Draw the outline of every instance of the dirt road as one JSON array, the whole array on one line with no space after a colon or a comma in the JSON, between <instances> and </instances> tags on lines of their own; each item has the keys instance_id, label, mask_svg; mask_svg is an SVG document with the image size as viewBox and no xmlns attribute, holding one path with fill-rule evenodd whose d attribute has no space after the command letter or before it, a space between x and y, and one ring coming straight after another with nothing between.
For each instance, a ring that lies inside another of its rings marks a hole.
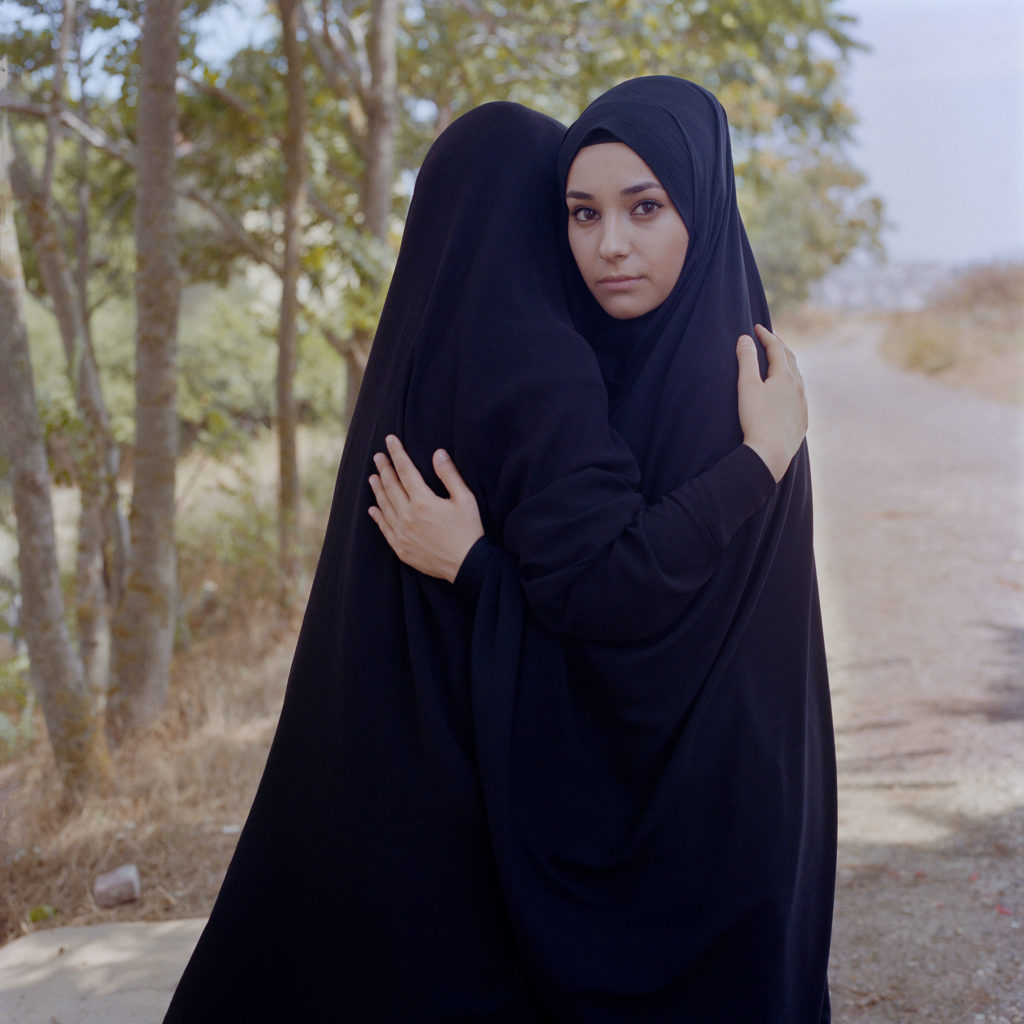
<instances>
[{"instance_id":1,"label":"dirt road","mask_svg":"<svg viewBox=\"0 0 1024 1024\"><path fill-rule=\"evenodd\" d=\"M878 358L873 330L858 328L798 352L811 401L811 452L815 481L817 547L835 710L840 786L840 859L832 976L835 1020L858 1024L1024 1022L1024 411L891 369Z\"/></svg>"}]
</instances>

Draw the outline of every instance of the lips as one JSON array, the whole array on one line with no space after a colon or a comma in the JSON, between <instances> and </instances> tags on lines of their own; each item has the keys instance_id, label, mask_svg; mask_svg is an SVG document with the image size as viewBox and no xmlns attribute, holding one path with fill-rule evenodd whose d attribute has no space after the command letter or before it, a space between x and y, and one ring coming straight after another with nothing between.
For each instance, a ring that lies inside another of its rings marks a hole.
<instances>
[{"instance_id":1,"label":"lips","mask_svg":"<svg viewBox=\"0 0 1024 1024\"><path fill-rule=\"evenodd\" d=\"M627 290L639 283L643 278L634 276L617 275L604 278L598 281L598 285L603 289L611 291L620 291Z\"/></svg>"}]
</instances>

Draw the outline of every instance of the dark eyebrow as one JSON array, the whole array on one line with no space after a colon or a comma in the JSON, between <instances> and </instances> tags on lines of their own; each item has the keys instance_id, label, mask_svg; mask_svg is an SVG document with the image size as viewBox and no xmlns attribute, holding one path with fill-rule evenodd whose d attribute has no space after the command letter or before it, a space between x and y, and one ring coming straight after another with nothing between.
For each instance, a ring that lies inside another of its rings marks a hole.
<instances>
[{"instance_id":1,"label":"dark eyebrow","mask_svg":"<svg viewBox=\"0 0 1024 1024\"><path fill-rule=\"evenodd\" d=\"M663 187L656 181L646 181L625 188L621 190L620 195L627 196L638 194L653 189L665 191ZM581 190L571 190L566 193L566 199L592 200L594 196Z\"/></svg>"},{"instance_id":2,"label":"dark eyebrow","mask_svg":"<svg viewBox=\"0 0 1024 1024\"><path fill-rule=\"evenodd\" d=\"M656 181L649 181L636 184L623 189L620 194L624 196L633 195L652 189L664 191L663 187Z\"/></svg>"}]
</instances>

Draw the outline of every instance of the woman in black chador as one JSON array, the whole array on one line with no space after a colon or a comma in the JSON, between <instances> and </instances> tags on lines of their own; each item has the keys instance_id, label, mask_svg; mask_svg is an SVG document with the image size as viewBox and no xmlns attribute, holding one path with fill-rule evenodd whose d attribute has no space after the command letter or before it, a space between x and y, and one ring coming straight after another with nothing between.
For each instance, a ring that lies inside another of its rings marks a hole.
<instances>
[{"instance_id":1,"label":"woman in black chador","mask_svg":"<svg viewBox=\"0 0 1024 1024\"><path fill-rule=\"evenodd\" d=\"M644 498L619 542L603 550L594 538L617 527L598 513L577 521L566 515L559 483L538 491L497 520L477 477L465 481L480 499L485 538L463 528L471 501L449 460L435 461L454 500L432 499L412 465L425 465L423 429L406 429L413 461L389 438L394 465L378 456L374 517L408 564L442 577L459 565L454 591L477 595L472 660L475 741L495 858L524 967L539 999L556 1020L816 1024L829 1020L827 969L835 873L835 765L829 696L812 543L811 488L805 445L757 493L750 447L772 468L776 457L745 439L743 353L738 411L735 339L769 320L764 294L738 211L725 113L711 94L689 82L657 76L623 83L594 102L569 131L559 153L564 249L575 322L593 346L606 384L610 422L637 460ZM550 443L562 452L578 435L553 422ZM572 486L600 494L582 467ZM584 417L598 400L588 393L574 403ZM494 439L493 460L501 466L508 439ZM729 495L748 501L738 524ZM527 397L531 417L550 414Z\"/></svg>"}]
</instances>

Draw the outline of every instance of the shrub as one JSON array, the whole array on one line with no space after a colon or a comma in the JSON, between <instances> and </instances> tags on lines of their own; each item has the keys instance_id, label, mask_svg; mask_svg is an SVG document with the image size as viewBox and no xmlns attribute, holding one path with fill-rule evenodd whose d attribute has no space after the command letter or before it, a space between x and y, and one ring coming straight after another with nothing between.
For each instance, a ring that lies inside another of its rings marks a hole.
<instances>
[{"instance_id":1,"label":"shrub","mask_svg":"<svg viewBox=\"0 0 1024 1024\"><path fill-rule=\"evenodd\" d=\"M882 354L902 368L934 375L958 375L974 385L987 382L981 389L995 396L1016 402L1024 399L1024 264L978 266L968 270L935 295L925 309L892 316L882 342Z\"/></svg>"}]
</instances>

